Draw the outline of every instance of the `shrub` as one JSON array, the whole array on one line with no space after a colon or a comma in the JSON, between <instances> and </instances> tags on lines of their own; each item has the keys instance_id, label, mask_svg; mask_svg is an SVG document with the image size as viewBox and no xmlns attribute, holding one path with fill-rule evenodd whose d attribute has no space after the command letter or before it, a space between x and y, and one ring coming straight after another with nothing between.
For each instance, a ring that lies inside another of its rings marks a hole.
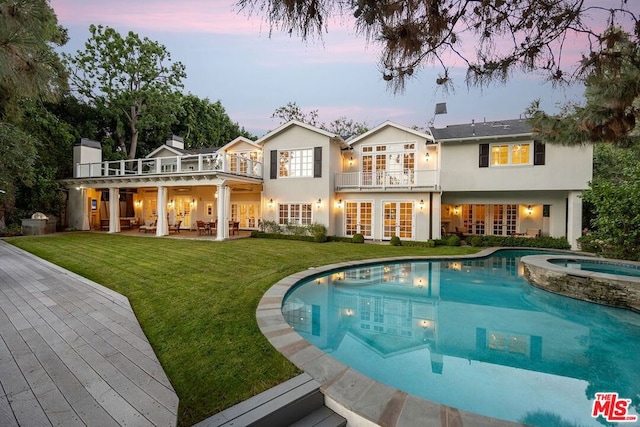
<instances>
[{"instance_id":1,"label":"shrub","mask_svg":"<svg viewBox=\"0 0 640 427\"><path fill-rule=\"evenodd\" d=\"M446 244L449 246L460 246L461 244L461 239L460 237L456 235L452 235L446 239Z\"/></svg>"},{"instance_id":2,"label":"shrub","mask_svg":"<svg viewBox=\"0 0 640 427\"><path fill-rule=\"evenodd\" d=\"M480 236L473 236L470 241L469 243L473 246L479 247L477 246L482 246L482 237Z\"/></svg>"},{"instance_id":3,"label":"shrub","mask_svg":"<svg viewBox=\"0 0 640 427\"><path fill-rule=\"evenodd\" d=\"M274 221L263 221L262 224L262 228L265 233L278 233L282 232L282 229L278 223Z\"/></svg>"},{"instance_id":4,"label":"shrub","mask_svg":"<svg viewBox=\"0 0 640 427\"><path fill-rule=\"evenodd\" d=\"M358 233L359 234L354 234L351 239L351 242L354 243L360 243L358 244L364 243L365 240L363 235Z\"/></svg>"},{"instance_id":5,"label":"shrub","mask_svg":"<svg viewBox=\"0 0 640 427\"><path fill-rule=\"evenodd\" d=\"M327 228L323 224L315 223L307 225L306 229L307 233L314 237L314 241L321 243L327 241Z\"/></svg>"},{"instance_id":6,"label":"shrub","mask_svg":"<svg viewBox=\"0 0 640 427\"><path fill-rule=\"evenodd\" d=\"M394 235L395 236L392 236L390 240L390 244L393 246L401 246L402 244L402 243L399 237Z\"/></svg>"},{"instance_id":7,"label":"shrub","mask_svg":"<svg viewBox=\"0 0 640 427\"><path fill-rule=\"evenodd\" d=\"M426 242L426 247L428 247L432 248L436 246L436 244L435 240L431 239Z\"/></svg>"},{"instance_id":8,"label":"shrub","mask_svg":"<svg viewBox=\"0 0 640 427\"><path fill-rule=\"evenodd\" d=\"M259 235L259 231L257 230L252 230L250 234L251 239L252 238L256 238L260 237Z\"/></svg>"}]
</instances>

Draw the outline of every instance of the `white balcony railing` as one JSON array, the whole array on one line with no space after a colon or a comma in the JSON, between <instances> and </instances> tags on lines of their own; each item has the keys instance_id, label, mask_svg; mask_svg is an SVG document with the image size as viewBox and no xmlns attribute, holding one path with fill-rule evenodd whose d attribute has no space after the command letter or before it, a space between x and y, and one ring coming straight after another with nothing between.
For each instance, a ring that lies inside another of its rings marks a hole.
<instances>
[{"instance_id":1,"label":"white balcony railing","mask_svg":"<svg viewBox=\"0 0 640 427\"><path fill-rule=\"evenodd\" d=\"M138 176L157 175L184 174L216 171L241 175L256 178L262 178L262 163L239 155L227 153L204 154L146 159L121 160L96 163L82 163L76 164L76 178L97 177Z\"/></svg>"},{"instance_id":2,"label":"white balcony railing","mask_svg":"<svg viewBox=\"0 0 640 427\"><path fill-rule=\"evenodd\" d=\"M357 172L341 173L335 174L335 184L337 190L370 188L381 188L383 189L390 188L432 187L437 188L439 184L439 170L410 170L406 171Z\"/></svg>"}]
</instances>

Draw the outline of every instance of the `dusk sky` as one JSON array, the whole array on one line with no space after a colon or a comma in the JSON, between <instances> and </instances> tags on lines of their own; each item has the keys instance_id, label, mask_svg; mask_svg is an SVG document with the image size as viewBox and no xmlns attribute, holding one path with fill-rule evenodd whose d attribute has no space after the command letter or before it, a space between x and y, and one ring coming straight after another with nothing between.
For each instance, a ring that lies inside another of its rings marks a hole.
<instances>
[{"instance_id":1,"label":"dusk sky","mask_svg":"<svg viewBox=\"0 0 640 427\"><path fill-rule=\"evenodd\" d=\"M73 53L82 48L89 36L89 24L100 24L114 28L124 35L130 30L166 46L174 61L180 61L185 65L187 74L184 91L212 101L220 100L232 120L258 136L278 126L279 121L270 117L277 108L294 101L306 112L318 110L320 122L327 122L343 116L374 127L388 119L405 126L425 126L433 119L435 103L446 102L448 114L436 116L435 127L442 127L449 124L500 120L518 118L535 98L540 98L543 109L556 113L559 103L582 100L583 87L554 88L539 75L531 75L514 78L506 85L497 84L484 89L467 89L462 68L451 68L456 91L446 94L437 89L435 80L441 69L435 66L422 67L408 84L404 93L395 95L387 89L378 66L379 47L358 36L348 22L331 22L322 42L313 40L305 43L295 36L291 37L276 30L270 36L268 25L261 16L250 17L236 10L234 0L132 0L50 0L60 24L69 30L70 42L63 48L64 52ZM574 56L583 50L582 46L571 46Z\"/></svg>"}]
</instances>

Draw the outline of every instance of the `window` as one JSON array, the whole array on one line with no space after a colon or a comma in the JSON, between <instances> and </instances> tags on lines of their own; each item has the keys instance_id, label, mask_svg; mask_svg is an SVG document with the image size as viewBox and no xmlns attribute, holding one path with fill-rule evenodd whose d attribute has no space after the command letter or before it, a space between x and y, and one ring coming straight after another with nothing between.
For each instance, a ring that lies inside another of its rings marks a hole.
<instances>
[{"instance_id":1,"label":"window","mask_svg":"<svg viewBox=\"0 0 640 427\"><path fill-rule=\"evenodd\" d=\"M307 225L312 223L312 204L279 204L279 224L281 225L290 224Z\"/></svg>"},{"instance_id":2,"label":"window","mask_svg":"<svg viewBox=\"0 0 640 427\"><path fill-rule=\"evenodd\" d=\"M278 177L314 177L314 162L313 149L304 149L300 150L278 151L279 162Z\"/></svg>"},{"instance_id":3,"label":"window","mask_svg":"<svg viewBox=\"0 0 640 427\"><path fill-rule=\"evenodd\" d=\"M526 165L531 164L531 143L524 143L522 144L499 144L491 145L490 157L491 159L491 166L512 165Z\"/></svg>"}]
</instances>

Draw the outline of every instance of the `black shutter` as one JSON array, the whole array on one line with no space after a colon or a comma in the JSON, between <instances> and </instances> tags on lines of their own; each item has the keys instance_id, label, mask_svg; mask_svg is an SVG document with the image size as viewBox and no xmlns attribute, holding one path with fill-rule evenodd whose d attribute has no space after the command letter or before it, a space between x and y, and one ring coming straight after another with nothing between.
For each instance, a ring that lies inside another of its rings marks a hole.
<instances>
[{"instance_id":1,"label":"black shutter","mask_svg":"<svg viewBox=\"0 0 640 427\"><path fill-rule=\"evenodd\" d=\"M315 147L314 150L314 178L318 178L322 176L322 147Z\"/></svg>"},{"instance_id":2,"label":"black shutter","mask_svg":"<svg viewBox=\"0 0 640 427\"><path fill-rule=\"evenodd\" d=\"M277 150L271 150L270 159L270 178L273 179L277 179L278 170L277 157Z\"/></svg>"},{"instance_id":3,"label":"black shutter","mask_svg":"<svg viewBox=\"0 0 640 427\"><path fill-rule=\"evenodd\" d=\"M483 168L485 167L489 167L489 144L480 144L479 147L479 167Z\"/></svg>"},{"instance_id":4,"label":"black shutter","mask_svg":"<svg viewBox=\"0 0 640 427\"><path fill-rule=\"evenodd\" d=\"M534 141L534 165L545 165L545 145L543 142L539 141Z\"/></svg>"}]
</instances>

